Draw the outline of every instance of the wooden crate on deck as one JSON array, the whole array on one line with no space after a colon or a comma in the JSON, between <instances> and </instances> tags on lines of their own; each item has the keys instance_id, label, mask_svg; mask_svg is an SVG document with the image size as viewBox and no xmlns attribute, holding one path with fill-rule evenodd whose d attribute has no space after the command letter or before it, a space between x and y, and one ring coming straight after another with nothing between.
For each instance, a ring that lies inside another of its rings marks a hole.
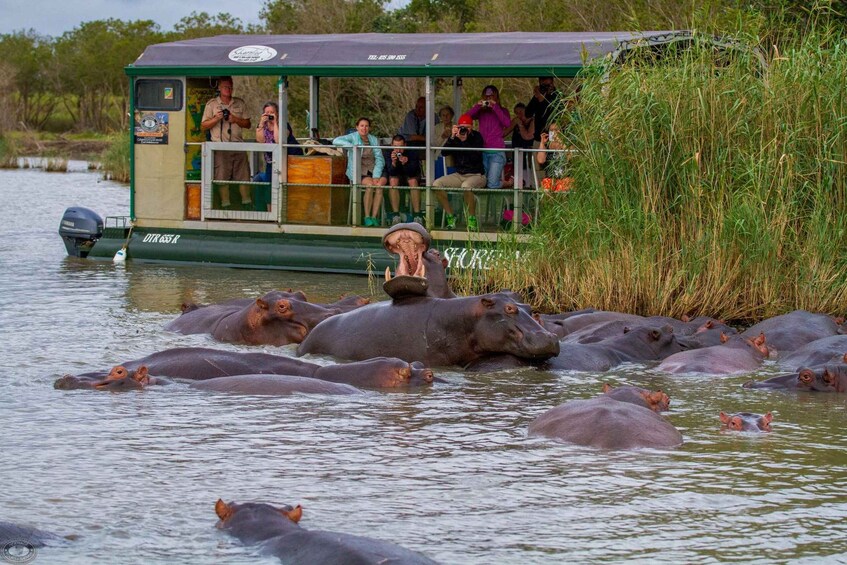
<instances>
[{"instance_id":1,"label":"wooden crate on deck","mask_svg":"<svg viewBox=\"0 0 847 565\"><path fill-rule=\"evenodd\" d=\"M342 156L313 155L309 156L288 156L288 183L317 183L309 186L288 186L287 221L293 223L324 225L346 225L348 214L349 188L340 187L332 188L326 184L347 184L346 169L346 158Z\"/></svg>"}]
</instances>

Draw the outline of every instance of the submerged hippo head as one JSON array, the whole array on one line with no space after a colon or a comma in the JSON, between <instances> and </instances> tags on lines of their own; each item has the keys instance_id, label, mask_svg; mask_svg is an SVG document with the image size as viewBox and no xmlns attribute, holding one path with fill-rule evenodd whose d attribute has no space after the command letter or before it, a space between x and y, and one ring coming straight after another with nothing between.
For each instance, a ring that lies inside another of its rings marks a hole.
<instances>
[{"instance_id":1,"label":"submerged hippo head","mask_svg":"<svg viewBox=\"0 0 847 565\"><path fill-rule=\"evenodd\" d=\"M729 415L724 412L720 412L719 417L724 427L729 430L736 431L750 431L754 432L767 431L771 431L772 414L768 411L765 415L743 412Z\"/></svg>"},{"instance_id":2,"label":"submerged hippo head","mask_svg":"<svg viewBox=\"0 0 847 565\"><path fill-rule=\"evenodd\" d=\"M749 347L756 356L762 358L768 358L771 354L771 349L767 346L764 332L759 335L754 338L747 337L740 335L729 335L725 333L721 333L720 339L722 344L737 348Z\"/></svg>"},{"instance_id":3,"label":"submerged hippo head","mask_svg":"<svg viewBox=\"0 0 847 565\"><path fill-rule=\"evenodd\" d=\"M410 363L401 359L392 357L375 357L363 361L322 366L318 368L313 377L318 379L336 382L341 382L360 387L380 389L425 386L430 386L435 381L433 371L420 362Z\"/></svg>"},{"instance_id":4,"label":"submerged hippo head","mask_svg":"<svg viewBox=\"0 0 847 565\"><path fill-rule=\"evenodd\" d=\"M796 385L798 389L819 392L833 392L840 393L847 392L847 364L843 363L833 363L811 368L801 368L797 375ZM847 360L847 354L844 359Z\"/></svg>"},{"instance_id":5,"label":"submerged hippo head","mask_svg":"<svg viewBox=\"0 0 847 565\"><path fill-rule=\"evenodd\" d=\"M546 360L559 354L560 347L558 337L545 329L534 319L528 306L516 303L510 296L498 293L479 296L474 311L476 320L474 326L471 346L479 354L508 353L524 359L539 360Z\"/></svg>"},{"instance_id":6,"label":"submerged hippo head","mask_svg":"<svg viewBox=\"0 0 847 565\"><path fill-rule=\"evenodd\" d=\"M227 528L232 526L234 522L240 521L246 525L250 525L260 528L264 526L274 526L273 521L279 525L279 517L287 519L282 524L289 523L297 524L302 517L302 507L298 505L294 507L288 505L281 507L277 507L262 503L249 503L237 504L233 502L227 503L219 498L215 505L215 511L220 520L217 525L218 528Z\"/></svg>"},{"instance_id":7,"label":"submerged hippo head","mask_svg":"<svg viewBox=\"0 0 847 565\"><path fill-rule=\"evenodd\" d=\"M388 267L385 272L385 282L383 287L387 294L393 298L399 298L405 296L422 296L426 294L428 286L426 267L424 261L424 254L429 249L431 238L424 227L416 223L403 223L394 226L388 230L383 238L383 244L386 250L391 253L399 256L397 269L393 278Z\"/></svg>"},{"instance_id":8,"label":"submerged hippo head","mask_svg":"<svg viewBox=\"0 0 847 565\"><path fill-rule=\"evenodd\" d=\"M341 312L341 309L326 307L295 298L292 293L281 291L271 291L256 300L253 308L247 320L247 327L243 333L246 342L267 343L273 345L284 345L290 343L300 343L315 326L325 319Z\"/></svg>"},{"instance_id":9,"label":"submerged hippo head","mask_svg":"<svg viewBox=\"0 0 847 565\"><path fill-rule=\"evenodd\" d=\"M627 402L646 407L655 412L665 411L669 410L669 405L670 401L669 396L661 390L654 391L632 386L628 386L612 387L608 384L604 384L602 390L603 393L618 401Z\"/></svg>"}]
</instances>

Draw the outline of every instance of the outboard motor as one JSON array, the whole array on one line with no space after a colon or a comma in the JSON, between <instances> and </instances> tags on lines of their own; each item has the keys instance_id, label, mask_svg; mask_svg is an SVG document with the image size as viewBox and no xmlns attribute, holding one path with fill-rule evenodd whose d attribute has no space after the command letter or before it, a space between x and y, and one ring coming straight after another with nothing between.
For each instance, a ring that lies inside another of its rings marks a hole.
<instances>
[{"instance_id":1,"label":"outboard motor","mask_svg":"<svg viewBox=\"0 0 847 565\"><path fill-rule=\"evenodd\" d=\"M84 207L70 207L65 210L59 228L59 233L64 242L69 255L83 258L87 256L96 241L103 235L104 221L96 212Z\"/></svg>"}]
</instances>

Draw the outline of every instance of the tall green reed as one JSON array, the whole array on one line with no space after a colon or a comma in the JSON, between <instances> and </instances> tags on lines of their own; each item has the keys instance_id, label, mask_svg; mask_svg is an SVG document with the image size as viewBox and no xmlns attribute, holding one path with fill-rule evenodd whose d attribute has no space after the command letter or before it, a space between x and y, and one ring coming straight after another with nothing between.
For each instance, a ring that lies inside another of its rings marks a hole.
<instances>
[{"instance_id":1,"label":"tall green reed","mask_svg":"<svg viewBox=\"0 0 847 565\"><path fill-rule=\"evenodd\" d=\"M567 164L576 186L568 195L545 194L543 212L521 261L488 274L498 286L534 289L534 305L547 311L589 306L649 314L708 314L735 320L751 320L796 308L836 313L847 311L847 91L847 40L832 31L819 31L793 41L763 69L752 52L741 50L731 55L713 49L708 43L678 50L663 58L635 57L605 76L601 65L590 67L584 75L576 120L560 115L578 152Z\"/></svg>"}]
</instances>

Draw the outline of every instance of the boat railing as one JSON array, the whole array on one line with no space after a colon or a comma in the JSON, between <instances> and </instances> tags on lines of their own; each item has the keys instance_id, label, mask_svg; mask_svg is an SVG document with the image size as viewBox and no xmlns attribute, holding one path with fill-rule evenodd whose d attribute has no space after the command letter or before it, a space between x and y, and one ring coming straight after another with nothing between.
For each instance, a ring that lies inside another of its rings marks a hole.
<instances>
[{"instance_id":1,"label":"boat railing","mask_svg":"<svg viewBox=\"0 0 847 565\"><path fill-rule=\"evenodd\" d=\"M362 223L364 190L370 187L358 183L350 184L346 176L348 158L353 160L353 178L361 178L360 166L362 146L305 145L238 142L207 142L202 144L201 220L228 220L328 226L359 227ZM397 188L402 199L410 200L412 190L420 190L424 222L429 230L446 228L445 214L438 202L435 192L444 190L454 211L466 222L464 207L464 193L471 192L475 195L479 230L483 232L495 232L504 228L520 231L538 218L540 197L543 192L534 155L541 151L566 155L570 150L450 148L451 152L472 151L511 153L514 173L510 183L499 188L433 187L434 180L452 172L448 159L441 155L442 147L405 146L406 151L416 151L422 154L420 186L377 187L383 191L383 211L378 220L378 228L391 226L391 213L388 188ZM267 181L233 181L214 178L214 154L219 151L237 151L250 155L251 179L265 168L264 154L272 154L271 176ZM283 151L296 148L306 150L310 155L283 157ZM380 151L396 149L391 144L371 147ZM222 190L229 193L229 207L222 195ZM403 209L410 210L410 205L401 206L401 218ZM519 217L523 221L510 221Z\"/></svg>"}]
</instances>

